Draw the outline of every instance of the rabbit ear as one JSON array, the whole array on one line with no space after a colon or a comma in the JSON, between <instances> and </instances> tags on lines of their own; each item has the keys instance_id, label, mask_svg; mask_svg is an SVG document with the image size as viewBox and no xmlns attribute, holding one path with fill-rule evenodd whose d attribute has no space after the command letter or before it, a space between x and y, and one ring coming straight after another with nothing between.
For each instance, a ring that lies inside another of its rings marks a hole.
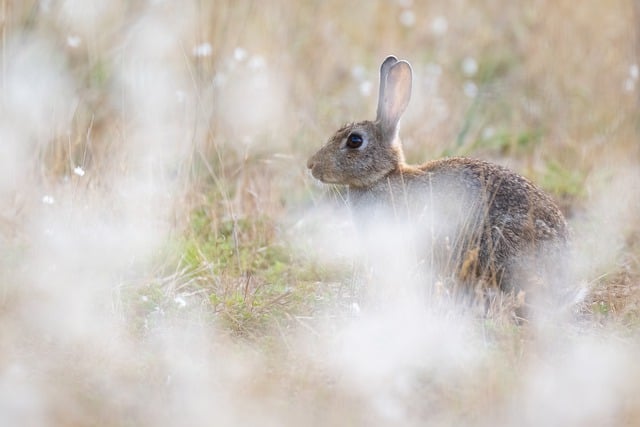
<instances>
[{"instance_id":1,"label":"rabbit ear","mask_svg":"<svg viewBox=\"0 0 640 427\"><path fill-rule=\"evenodd\" d=\"M388 68L385 79L384 88L380 95L378 110L378 120L382 123L385 133L390 132L394 132L401 117L408 105L411 96L412 80L412 70L410 64L405 61L397 61ZM384 71L385 63L380 71Z\"/></svg>"},{"instance_id":2,"label":"rabbit ear","mask_svg":"<svg viewBox=\"0 0 640 427\"><path fill-rule=\"evenodd\" d=\"M387 75L391 67L398 62L397 58L394 56L388 56L383 62L380 68L380 77L379 94L377 112L377 119L380 119L382 115L383 105L385 95L386 83Z\"/></svg>"}]
</instances>

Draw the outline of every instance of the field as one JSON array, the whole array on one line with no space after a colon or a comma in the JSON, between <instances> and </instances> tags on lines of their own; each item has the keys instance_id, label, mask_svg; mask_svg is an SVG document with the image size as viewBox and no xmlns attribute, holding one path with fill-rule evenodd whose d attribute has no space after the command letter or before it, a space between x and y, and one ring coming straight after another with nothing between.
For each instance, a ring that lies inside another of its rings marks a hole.
<instances>
[{"instance_id":1,"label":"field","mask_svg":"<svg viewBox=\"0 0 640 427\"><path fill-rule=\"evenodd\" d=\"M0 0L0 425L220 425L225 426L376 425L640 425L640 136L640 1L552 0L371 1L195 0L182 1ZM382 286L364 267L341 189L319 184L310 177L305 162L342 124L375 116L379 63L390 53L410 61L414 72L412 101L401 125L405 152L410 163L454 155L477 157L508 166L539 184L559 203L572 229L572 251L565 261L581 296L551 316L514 323L507 303L487 314L458 304L427 304L411 296L411 283L396 274Z\"/></svg>"}]
</instances>

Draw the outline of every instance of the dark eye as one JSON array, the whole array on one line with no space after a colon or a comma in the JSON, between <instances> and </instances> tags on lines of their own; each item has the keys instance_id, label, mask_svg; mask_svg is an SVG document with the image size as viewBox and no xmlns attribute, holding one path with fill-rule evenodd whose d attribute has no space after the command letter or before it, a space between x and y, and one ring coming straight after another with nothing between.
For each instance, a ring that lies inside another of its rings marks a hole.
<instances>
[{"instance_id":1,"label":"dark eye","mask_svg":"<svg viewBox=\"0 0 640 427\"><path fill-rule=\"evenodd\" d=\"M353 133L348 136L346 143L346 147L353 149L357 149L358 148L363 144L363 140L362 136L356 133Z\"/></svg>"}]
</instances>

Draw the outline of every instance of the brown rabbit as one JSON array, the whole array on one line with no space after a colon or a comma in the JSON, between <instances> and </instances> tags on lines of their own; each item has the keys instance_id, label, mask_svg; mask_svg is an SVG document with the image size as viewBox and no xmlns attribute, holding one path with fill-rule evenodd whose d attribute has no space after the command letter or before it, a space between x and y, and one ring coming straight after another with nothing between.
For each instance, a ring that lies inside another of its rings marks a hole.
<instances>
[{"instance_id":1,"label":"brown rabbit","mask_svg":"<svg viewBox=\"0 0 640 427\"><path fill-rule=\"evenodd\" d=\"M536 274L558 260L552 258L567 241L567 227L564 217L551 198L528 180L504 167L484 161L458 157L435 160L416 166L406 165L398 132L400 119L411 99L412 71L410 63L388 56L381 65L378 107L376 121L363 121L342 126L320 150L309 159L307 165L314 177L325 183L346 185L352 212L357 223L363 226L381 224L381 219L409 221L412 241L420 243L424 258L432 260L438 275L454 277L460 282L474 284L481 280L506 290L522 288L531 277L523 278L520 273L536 270Z\"/></svg>"}]
</instances>

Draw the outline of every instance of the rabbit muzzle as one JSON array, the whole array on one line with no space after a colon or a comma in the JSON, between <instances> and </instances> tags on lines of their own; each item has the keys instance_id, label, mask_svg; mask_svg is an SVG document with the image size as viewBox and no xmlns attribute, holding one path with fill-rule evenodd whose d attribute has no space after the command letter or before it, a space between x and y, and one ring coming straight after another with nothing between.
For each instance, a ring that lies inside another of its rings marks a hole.
<instances>
[{"instance_id":1,"label":"rabbit muzzle","mask_svg":"<svg viewBox=\"0 0 640 427\"><path fill-rule=\"evenodd\" d=\"M328 183L327 179L325 178L323 173L322 172L322 168L320 167L319 166L318 162L314 160L314 156L307 161L307 167L310 171L312 176L316 179L322 182L327 183Z\"/></svg>"}]
</instances>

